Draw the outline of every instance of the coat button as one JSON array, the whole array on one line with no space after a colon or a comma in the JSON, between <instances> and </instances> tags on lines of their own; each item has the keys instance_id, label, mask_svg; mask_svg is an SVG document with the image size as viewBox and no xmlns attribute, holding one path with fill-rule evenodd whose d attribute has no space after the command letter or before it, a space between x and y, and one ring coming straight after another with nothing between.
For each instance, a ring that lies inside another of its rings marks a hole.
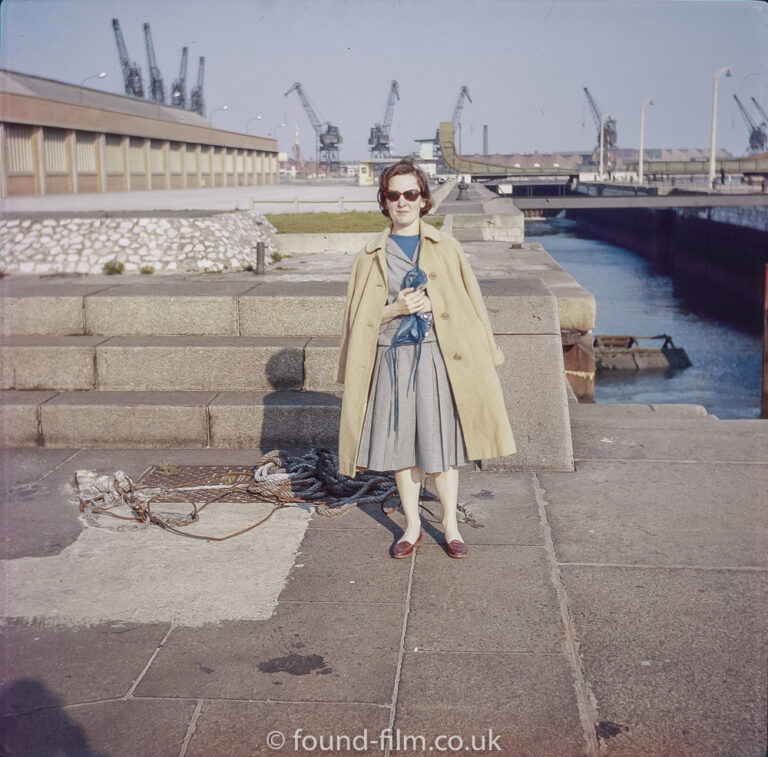
<instances>
[{"instance_id":1,"label":"coat button","mask_svg":"<svg viewBox=\"0 0 768 757\"><path fill-rule=\"evenodd\" d=\"M444 313L441 314L441 318L443 319L447 319L449 318L449 314L444 312Z\"/></svg>"},{"instance_id":2,"label":"coat button","mask_svg":"<svg viewBox=\"0 0 768 757\"><path fill-rule=\"evenodd\" d=\"M431 279L435 279L437 276L438 275L434 272L431 272L429 275L430 280Z\"/></svg>"},{"instance_id":3,"label":"coat button","mask_svg":"<svg viewBox=\"0 0 768 757\"><path fill-rule=\"evenodd\" d=\"M455 354L453 357L454 360L461 360L462 358L462 356L458 354Z\"/></svg>"}]
</instances>

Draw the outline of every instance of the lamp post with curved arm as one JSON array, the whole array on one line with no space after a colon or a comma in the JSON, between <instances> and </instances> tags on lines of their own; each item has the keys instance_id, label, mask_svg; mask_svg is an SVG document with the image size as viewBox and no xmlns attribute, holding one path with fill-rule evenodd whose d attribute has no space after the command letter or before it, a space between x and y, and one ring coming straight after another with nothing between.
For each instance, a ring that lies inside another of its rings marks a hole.
<instances>
[{"instance_id":1,"label":"lamp post with curved arm","mask_svg":"<svg viewBox=\"0 0 768 757\"><path fill-rule=\"evenodd\" d=\"M225 104L214 110L210 113L208 121L212 123L212 118L214 114L220 111L224 111L228 110L228 105Z\"/></svg>"},{"instance_id":2,"label":"lamp post with curved arm","mask_svg":"<svg viewBox=\"0 0 768 757\"><path fill-rule=\"evenodd\" d=\"M715 158L716 126L716 116L717 98L718 82L719 78L723 73L727 77L731 77L731 72L730 67L725 66L715 73L713 84L713 102L712 113L711 136L711 144L709 168L709 189L713 189L713 184L715 177Z\"/></svg>"},{"instance_id":3,"label":"lamp post with curved arm","mask_svg":"<svg viewBox=\"0 0 768 757\"><path fill-rule=\"evenodd\" d=\"M249 124L254 121L261 120L262 120L262 115L258 115L250 119L246 122L246 134L248 134L248 132Z\"/></svg>"},{"instance_id":4,"label":"lamp post with curved arm","mask_svg":"<svg viewBox=\"0 0 768 757\"><path fill-rule=\"evenodd\" d=\"M639 183L643 182L644 175L643 171L644 157L644 118L645 108L648 104L653 105L654 103L651 98L646 98L641 105L640 129L639 150L639 155L638 178Z\"/></svg>"},{"instance_id":5,"label":"lamp post with curved arm","mask_svg":"<svg viewBox=\"0 0 768 757\"><path fill-rule=\"evenodd\" d=\"M88 81L92 79L97 79L95 78L101 79L106 78L107 74L103 71L97 74L87 77L81 81L79 86L81 87Z\"/></svg>"}]
</instances>

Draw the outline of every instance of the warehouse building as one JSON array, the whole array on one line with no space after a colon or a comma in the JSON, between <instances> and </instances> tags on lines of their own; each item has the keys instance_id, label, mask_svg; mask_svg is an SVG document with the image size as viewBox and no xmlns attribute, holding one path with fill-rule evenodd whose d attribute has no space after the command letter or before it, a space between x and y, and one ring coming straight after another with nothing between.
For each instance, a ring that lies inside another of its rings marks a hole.
<instances>
[{"instance_id":1,"label":"warehouse building","mask_svg":"<svg viewBox=\"0 0 768 757\"><path fill-rule=\"evenodd\" d=\"M0 70L0 194L6 196L243 186L277 183L279 178L277 140L219 130L194 112L122 95L114 94L29 75Z\"/></svg>"}]
</instances>

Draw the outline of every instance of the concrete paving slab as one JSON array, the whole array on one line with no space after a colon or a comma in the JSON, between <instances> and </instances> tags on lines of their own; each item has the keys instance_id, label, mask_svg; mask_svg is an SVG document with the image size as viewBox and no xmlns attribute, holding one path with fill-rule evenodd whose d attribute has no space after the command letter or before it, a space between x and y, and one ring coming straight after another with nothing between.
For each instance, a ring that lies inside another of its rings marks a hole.
<instances>
[{"instance_id":1,"label":"concrete paving slab","mask_svg":"<svg viewBox=\"0 0 768 757\"><path fill-rule=\"evenodd\" d=\"M4 560L0 563L5 587L4 614L9 617L40 618L58 625L88 625L111 621L136 623L169 622L193 626L235 619L268 618L273 611L305 531L309 514L306 507L288 507L277 512L269 521L247 534L222 542L187 538L163 530L101 516L98 527L85 527L74 542L55 555ZM269 504L218 503L207 508L199 521L186 531L209 536L223 536L245 528L266 516L273 509ZM189 504L166 505L155 503L153 511L186 514L191 508Z\"/></svg>"},{"instance_id":2,"label":"concrete paving slab","mask_svg":"<svg viewBox=\"0 0 768 757\"><path fill-rule=\"evenodd\" d=\"M84 299L84 330L86 334L107 335L195 335L208 334L237 335L236 300L234 296L192 295L185 290L183 294L165 296L127 295L115 296L106 292L103 296L98 294Z\"/></svg>"},{"instance_id":3,"label":"concrete paving slab","mask_svg":"<svg viewBox=\"0 0 768 757\"><path fill-rule=\"evenodd\" d=\"M50 474L56 467L76 453L76 449L15 448L0 448L0 489L4 492L16 487L27 486Z\"/></svg>"},{"instance_id":4,"label":"concrete paving slab","mask_svg":"<svg viewBox=\"0 0 768 757\"><path fill-rule=\"evenodd\" d=\"M507 410L517 446L517 453L506 458L483 462L483 469L491 470L572 470L573 457L561 341L559 335L547 335L523 335L497 336L497 342L505 356L505 361L498 370Z\"/></svg>"},{"instance_id":5,"label":"concrete paving slab","mask_svg":"<svg viewBox=\"0 0 768 757\"><path fill-rule=\"evenodd\" d=\"M4 656L0 701L1 715L25 713L44 708L107 699L116 699L126 695L169 630L170 623L147 624L124 622L108 623L76 628L51 627L40 621L5 620L1 629L4 649L10 653Z\"/></svg>"},{"instance_id":6,"label":"concrete paving slab","mask_svg":"<svg viewBox=\"0 0 768 757\"><path fill-rule=\"evenodd\" d=\"M139 337L113 337L96 349L96 361L99 390L120 391L247 391L277 389L301 389L304 382L304 346L307 339L263 337L198 337L143 336Z\"/></svg>"},{"instance_id":7,"label":"concrete paving slab","mask_svg":"<svg viewBox=\"0 0 768 757\"><path fill-rule=\"evenodd\" d=\"M309 703L216 701L205 700L185 757L210 757L215 754L230 757L286 756L304 752L308 754L340 754L357 752L372 757L381 757L388 743L386 736L380 739L380 734L387 728L390 708L369 704L313 702ZM283 737L285 741L282 748L278 747Z\"/></svg>"},{"instance_id":8,"label":"concrete paving slab","mask_svg":"<svg viewBox=\"0 0 768 757\"><path fill-rule=\"evenodd\" d=\"M557 300L543 283L536 279L523 279L507 278L503 279L481 279L479 283L482 289L491 324L495 335L512 334L553 334L560 335L560 330Z\"/></svg>"},{"instance_id":9,"label":"concrete paving slab","mask_svg":"<svg viewBox=\"0 0 768 757\"><path fill-rule=\"evenodd\" d=\"M295 565L280 596L280 601L311 601L362 602L393 603L400 606L408 590L409 572L402 561L391 560L387 555L392 541L391 534L383 529L375 531L339 530L321 528L310 530L305 537ZM329 554L344 556L343 559L328 560Z\"/></svg>"},{"instance_id":10,"label":"concrete paving slab","mask_svg":"<svg viewBox=\"0 0 768 757\"><path fill-rule=\"evenodd\" d=\"M57 396L58 392L54 391L19 391L12 390L0 392L0 447L11 447L36 446L40 439L39 416L39 409L42 404Z\"/></svg>"},{"instance_id":11,"label":"concrete paving slab","mask_svg":"<svg viewBox=\"0 0 768 757\"><path fill-rule=\"evenodd\" d=\"M104 341L106 337L82 336L22 336L0 338L0 380L2 389L37 390L59 390L94 389L94 350L96 345Z\"/></svg>"},{"instance_id":12,"label":"concrete paving slab","mask_svg":"<svg viewBox=\"0 0 768 757\"><path fill-rule=\"evenodd\" d=\"M405 645L407 649L417 648L425 651L558 653L563 637L556 593L549 579L549 568L544 548L473 545L467 558L461 561L449 559L441 546L423 545L418 550L411 594L411 603Z\"/></svg>"},{"instance_id":13,"label":"concrete paving slab","mask_svg":"<svg viewBox=\"0 0 768 757\"><path fill-rule=\"evenodd\" d=\"M585 754L586 747L572 685L572 676L565 657L560 655L490 653L486 654L425 653L408 651L404 656L394 729L400 729L401 737L423 735L425 748L408 748L393 750L394 754L420 755L435 754L438 747L445 748L448 738L435 742L437 736L462 738L461 747L452 753L519 755L530 757L574 756ZM490 730L500 749L490 749ZM479 748L485 735L485 749ZM472 749L473 735L477 751Z\"/></svg>"},{"instance_id":14,"label":"concrete paving slab","mask_svg":"<svg viewBox=\"0 0 768 757\"><path fill-rule=\"evenodd\" d=\"M45 446L60 447L205 447L208 443L208 422L206 409L217 392L121 392L96 391L92 392L63 392L40 408L42 435Z\"/></svg>"},{"instance_id":15,"label":"concrete paving slab","mask_svg":"<svg viewBox=\"0 0 768 757\"><path fill-rule=\"evenodd\" d=\"M317 602L281 604L273 617L261 622L231 622L199 629L176 628L135 691L138 696L216 698L306 702L348 702L386 705L391 701L396 671L404 607L396 612L390 604Z\"/></svg>"},{"instance_id":16,"label":"concrete paving slab","mask_svg":"<svg viewBox=\"0 0 768 757\"><path fill-rule=\"evenodd\" d=\"M74 296L71 292L67 295L51 296L5 296L0 301L0 334L5 335L75 335L84 333L83 297Z\"/></svg>"},{"instance_id":17,"label":"concrete paving slab","mask_svg":"<svg viewBox=\"0 0 768 757\"><path fill-rule=\"evenodd\" d=\"M768 653L768 634L764 618L768 595L764 572L679 569L645 569L612 567L562 566L561 570L580 644L586 676L591 685L602 718L618 725L616 736L610 737L608 753L625 756L643 754L710 755L721 754L762 755L766 741L766 691L768 684L764 662Z\"/></svg>"},{"instance_id":18,"label":"concrete paving slab","mask_svg":"<svg viewBox=\"0 0 768 757\"><path fill-rule=\"evenodd\" d=\"M716 421L715 417L708 414L704 406L693 404L664 403L652 404L592 403L581 404L577 402L570 407L571 426L587 427L591 426L609 428L671 428L679 426L687 427L703 421Z\"/></svg>"},{"instance_id":19,"label":"concrete paving slab","mask_svg":"<svg viewBox=\"0 0 768 757\"><path fill-rule=\"evenodd\" d=\"M538 473L558 560L565 562L638 564L643 565L693 565L713 567L768 567L768 519L766 515L766 466L750 464L726 464L625 461L585 461L578 463L577 472L568 476L550 473Z\"/></svg>"},{"instance_id":20,"label":"concrete paving slab","mask_svg":"<svg viewBox=\"0 0 768 757\"><path fill-rule=\"evenodd\" d=\"M316 337L309 339L304 349L305 389L311 391L338 393L344 388L333 379L338 359L340 342L340 337Z\"/></svg>"},{"instance_id":21,"label":"concrete paving slab","mask_svg":"<svg viewBox=\"0 0 768 757\"><path fill-rule=\"evenodd\" d=\"M688 423L682 418L674 418L670 424L672 428L658 428L650 429L634 427L608 429L602 425L584 425L574 427L572 431L575 457L579 459L686 460L695 461L768 463L768 424L763 420L709 420L694 417ZM663 426L663 421L656 421L656 425Z\"/></svg>"},{"instance_id":22,"label":"concrete paving slab","mask_svg":"<svg viewBox=\"0 0 768 757\"><path fill-rule=\"evenodd\" d=\"M340 335L343 321L345 298L344 293L334 296L280 295L270 296L257 292L238 298L240 333L247 336L332 337Z\"/></svg>"},{"instance_id":23,"label":"concrete paving slab","mask_svg":"<svg viewBox=\"0 0 768 757\"><path fill-rule=\"evenodd\" d=\"M152 755L156 757L176 757L180 752L189 722L195 710L195 702L169 699L161 701L132 699L127 701L112 701L67 708L54 707L26 715L0 719L0 728L3 732L1 743L4 757L24 757L55 754L84 755L91 757L134 757L138 755Z\"/></svg>"},{"instance_id":24,"label":"concrete paving slab","mask_svg":"<svg viewBox=\"0 0 768 757\"><path fill-rule=\"evenodd\" d=\"M317 392L274 391L270 392L221 392L208 408L210 419L210 445L221 448L235 448L260 446L265 449L272 449L288 445L306 447L337 445L341 400L338 396Z\"/></svg>"}]
</instances>

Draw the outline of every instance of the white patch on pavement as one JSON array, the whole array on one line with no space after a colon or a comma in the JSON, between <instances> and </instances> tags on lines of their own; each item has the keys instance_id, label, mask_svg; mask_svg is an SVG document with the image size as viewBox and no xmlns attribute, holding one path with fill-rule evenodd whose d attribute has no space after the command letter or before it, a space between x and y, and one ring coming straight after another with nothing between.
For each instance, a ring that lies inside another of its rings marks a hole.
<instances>
[{"instance_id":1,"label":"white patch on pavement","mask_svg":"<svg viewBox=\"0 0 768 757\"><path fill-rule=\"evenodd\" d=\"M266 523L245 534L223 542L194 540L152 527L118 531L86 526L76 541L55 556L29 557L0 561L0 580L4 588L2 615L8 618L37 618L56 625L93 625L110 621L141 622L173 622L180 625L195 626L232 620L260 620L270 618L300 546L311 515L307 507L290 507L278 511ZM268 505L228 504L209 507L201 516L201 522L188 530L218 536L236 531L264 517L272 507ZM100 516L106 525L122 523L106 516Z\"/></svg>"}]
</instances>

